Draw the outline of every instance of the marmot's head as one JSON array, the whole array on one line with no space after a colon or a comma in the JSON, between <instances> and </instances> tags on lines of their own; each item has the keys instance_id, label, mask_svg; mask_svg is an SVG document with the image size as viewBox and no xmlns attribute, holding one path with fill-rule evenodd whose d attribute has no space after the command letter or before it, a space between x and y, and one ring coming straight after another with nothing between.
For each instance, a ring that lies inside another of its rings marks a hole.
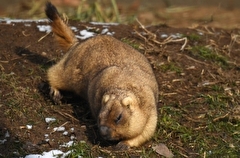
<instances>
[{"instance_id":1,"label":"marmot's head","mask_svg":"<svg viewBox=\"0 0 240 158\"><path fill-rule=\"evenodd\" d=\"M123 92L125 93L117 94L105 94L102 98L102 107L99 113L98 120L98 124L100 132L100 133L104 139L109 140L123 140L136 137L138 135L144 130L148 117L149 116L144 116L144 113L141 108L140 102L139 100L133 93L129 92Z\"/></svg>"}]
</instances>

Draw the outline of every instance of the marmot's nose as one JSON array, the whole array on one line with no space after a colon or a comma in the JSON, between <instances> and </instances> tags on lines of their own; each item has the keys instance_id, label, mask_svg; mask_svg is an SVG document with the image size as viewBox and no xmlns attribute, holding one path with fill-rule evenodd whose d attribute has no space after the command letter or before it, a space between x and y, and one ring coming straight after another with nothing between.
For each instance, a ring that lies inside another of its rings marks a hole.
<instances>
[{"instance_id":1,"label":"marmot's nose","mask_svg":"<svg viewBox=\"0 0 240 158\"><path fill-rule=\"evenodd\" d=\"M100 126L99 130L100 128L100 134L104 137L108 136L110 131L109 127L105 126Z\"/></svg>"}]
</instances>

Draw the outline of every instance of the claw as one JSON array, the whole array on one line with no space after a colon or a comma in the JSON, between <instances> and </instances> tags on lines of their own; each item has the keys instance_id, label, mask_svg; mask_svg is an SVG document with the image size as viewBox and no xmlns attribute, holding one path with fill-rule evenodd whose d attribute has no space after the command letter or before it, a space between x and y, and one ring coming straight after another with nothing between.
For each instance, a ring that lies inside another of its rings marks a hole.
<instances>
[{"instance_id":1,"label":"claw","mask_svg":"<svg viewBox=\"0 0 240 158\"><path fill-rule=\"evenodd\" d=\"M130 149L130 146L124 142L122 141L120 142L116 145L114 149L117 150L126 150Z\"/></svg>"},{"instance_id":2,"label":"claw","mask_svg":"<svg viewBox=\"0 0 240 158\"><path fill-rule=\"evenodd\" d=\"M60 91L56 89L51 87L50 91L50 95L54 102L60 104L58 103L62 103L61 102L62 97Z\"/></svg>"}]
</instances>

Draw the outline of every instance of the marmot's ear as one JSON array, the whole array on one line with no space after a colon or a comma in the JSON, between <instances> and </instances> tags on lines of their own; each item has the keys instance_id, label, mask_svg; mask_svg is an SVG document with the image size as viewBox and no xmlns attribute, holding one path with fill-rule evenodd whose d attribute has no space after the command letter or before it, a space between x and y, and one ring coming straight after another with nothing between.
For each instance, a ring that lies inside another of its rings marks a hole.
<instances>
[{"instance_id":1,"label":"marmot's ear","mask_svg":"<svg viewBox=\"0 0 240 158\"><path fill-rule=\"evenodd\" d=\"M104 103L104 104L108 102L110 98L110 95L104 95L102 99L102 103Z\"/></svg>"},{"instance_id":2,"label":"marmot's ear","mask_svg":"<svg viewBox=\"0 0 240 158\"><path fill-rule=\"evenodd\" d=\"M129 107L132 103L133 101L133 99L132 98L128 96L129 97L127 97L122 100L122 104Z\"/></svg>"}]
</instances>

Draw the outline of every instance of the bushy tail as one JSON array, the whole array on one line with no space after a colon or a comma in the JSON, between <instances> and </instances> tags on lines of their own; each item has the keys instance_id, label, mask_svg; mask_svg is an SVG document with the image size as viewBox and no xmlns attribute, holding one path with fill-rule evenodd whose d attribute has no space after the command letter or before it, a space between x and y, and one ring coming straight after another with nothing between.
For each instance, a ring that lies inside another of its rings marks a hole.
<instances>
[{"instance_id":1,"label":"bushy tail","mask_svg":"<svg viewBox=\"0 0 240 158\"><path fill-rule=\"evenodd\" d=\"M60 46L66 51L73 45L78 42L78 41L71 29L65 23L60 17L58 12L55 6L53 5L49 2L47 2L45 12L47 16L50 20L51 28L52 26L52 31L55 35L55 37Z\"/></svg>"}]
</instances>

